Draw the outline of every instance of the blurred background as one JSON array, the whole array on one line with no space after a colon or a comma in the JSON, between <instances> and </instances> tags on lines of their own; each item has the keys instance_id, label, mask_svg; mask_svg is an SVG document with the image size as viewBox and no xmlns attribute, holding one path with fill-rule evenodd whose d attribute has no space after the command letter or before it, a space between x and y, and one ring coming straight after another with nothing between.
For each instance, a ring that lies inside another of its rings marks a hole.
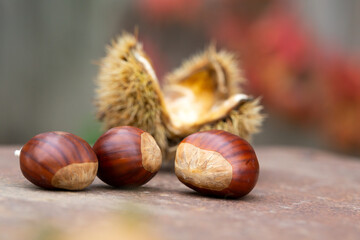
<instances>
[{"instance_id":1,"label":"blurred background","mask_svg":"<svg viewBox=\"0 0 360 240\"><path fill-rule=\"evenodd\" d=\"M55 1L0 0L0 144L22 144L38 133L53 130L67 131L79 135L91 143L102 133L101 126L94 117L95 110L93 104L95 83L98 69L97 63L105 54L105 46L124 30L132 32L139 27L139 37L152 60L159 78L179 65L186 58L203 49L212 41L216 41L217 47L237 52L248 81L246 91L253 96L263 96L263 103L268 116L261 134L255 135L254 145L291 145L326 149L360 156L360 0L354 0L194 0L155 0L117 1L113 0Z\"/></svg>"}]
</instances>

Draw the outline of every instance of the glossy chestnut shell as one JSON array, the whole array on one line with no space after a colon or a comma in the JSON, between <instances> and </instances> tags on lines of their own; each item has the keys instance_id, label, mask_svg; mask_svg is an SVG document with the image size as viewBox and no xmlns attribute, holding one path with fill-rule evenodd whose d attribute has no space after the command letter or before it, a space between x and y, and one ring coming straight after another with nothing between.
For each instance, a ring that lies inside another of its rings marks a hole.
<instances>
[{"instance_id":1,"label":"glossy chestnut shell","mask_svg":"<svg viewBox=\"0 0 360 240\"><path fill-rule=\"evenodd\" d=\"M236 198L244 196L250 192L256 184L259 174L259 164L255 152L249 143L243 139L237 136L227 132L219 130L212 130L195 133L185 138L179 145L176 153L175 166L175 172L179 180L187 186L202 194Z\"/></svg>"},{"instance_id":2,"label":"glossy chestnut shell","mask_svg":"<svg viewBox=\"0 0 360 240\"><path fill-rule=\"evenodd\" d=\"M99 138L94 145L93 148L99 160L99 166L98 177L104 182L115 187L135 187L143 185L153 178L160 168L162 161L162 155L159 147L152 136L148 133L138 128L129 126L111 128Z\"/></svg>"},{"instance_id":3,"label":"glossy chestnut shell","mask_svg":"<svg viewBox=\"0 0 360 240\"><path fill-rule=\"evenodd\" d=\"M52 189L81 190L91 184L96 176L98 165L97 157L88 143L79 137L73 134L65 132L56 131L54 132L48 132L39 134L30 139L22 148L20 152L20 167L23 174L29 181L38 186L43 188Z\"/></svg>"}]
</instances>

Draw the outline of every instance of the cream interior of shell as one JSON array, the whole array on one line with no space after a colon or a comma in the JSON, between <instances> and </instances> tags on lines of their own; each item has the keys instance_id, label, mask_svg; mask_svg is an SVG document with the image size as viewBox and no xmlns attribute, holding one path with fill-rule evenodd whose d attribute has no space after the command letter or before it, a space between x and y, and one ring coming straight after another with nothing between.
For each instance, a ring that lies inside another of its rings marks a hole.
<instances>
[{"instance_id":1,"label":"cream interior of shell","mask_svg":"<svg viewBox=\"0 0 360 240\"><path fill-rule=\"evenodd\" d=\"M228 91L226 75L221 67L217 62L207 64L196 72L194 72L173 84L166 86L164 92L158 91L160 99L164 108L164 112L167 116L168 123L168 128L177 135L186 135L191 133L199 127L207 123L221 119L241 103L250 99L246 94L237 94L229 95ZM134 53L135 58L144 66L144 68L158 85L158 83L155 73L149 60L138 53Z\"/></svg>"},{"instance_id":2,"label":"cream interior of shell","mask_svg":"<svg viewBox=\"0 0 360 240\"><path fill-rule=\"evenodd\" d=\"M226 188L230 185L232 178L232 167L230 163L219 153L214 151L204 150L197 147L191 144L187 143L181 143L178 148L176 153L175 164L175 173L180 180L187 183L197 187L213 190L220 191Z\"/></svg>"}]
</instances>

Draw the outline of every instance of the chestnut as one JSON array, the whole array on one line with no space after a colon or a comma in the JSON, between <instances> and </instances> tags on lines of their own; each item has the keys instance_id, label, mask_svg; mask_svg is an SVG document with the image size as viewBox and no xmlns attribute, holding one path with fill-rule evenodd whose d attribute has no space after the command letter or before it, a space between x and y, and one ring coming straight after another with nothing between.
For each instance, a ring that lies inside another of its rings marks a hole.
<instances>
[{"instance_id":1,"label":"chestnut","mask_svg":"<svg viewBox=\"0 0 360 240\"><path fill-rule=\"evenodd\" d=\"M257 158L253 149L249 143L243 139L226 131L218 130L211 130L192 134L182 140L177 149L175 163L175 173L180 181L189 187L201 194L235 198L244 196L250 192L254 187L257 181L259 173L259 166Z\"/></svg>"},{"instance_id":2,"label":"chestnut","mask_svg":"<svg viewBox=\"0 0 360 240\"><path fill-rule=\"evenodd\" d=\"M122 126L113 128L104 133L96 142L93 147L99 161L98 177L104 182L115 187L135 187L140 186L148 182L157 173L161 166L162 162L162 157L161 150L152 136L148 133L138 128L129 126Z\"/></svg>"},{"instance_id":3,"label":"chestnut","mask_svg":"<svg viewBox=\"0 0 360 240\"><path fill-rule=\"evenodd\" d=\"M24 177L37 186L48 189L82 190L92 183L96 176L98 165L97 158L91 147L86 141L75 135L67 132L54 131L39 134L30 139L22 148L21 150L16 152L19 156L20 160L20 167Z\"/></svg>"}]
</instances>

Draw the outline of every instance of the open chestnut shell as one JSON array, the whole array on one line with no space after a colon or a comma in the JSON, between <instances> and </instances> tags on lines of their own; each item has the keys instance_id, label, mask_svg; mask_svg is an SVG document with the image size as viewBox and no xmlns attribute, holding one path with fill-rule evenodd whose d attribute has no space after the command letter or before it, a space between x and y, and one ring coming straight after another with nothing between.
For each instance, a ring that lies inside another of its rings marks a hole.
<instances>
[{"instance_id":1,"label":"open chestnut shell","mask_svg":"<svg viewBox=\"0 0 360 240\"><path fill-rule=\"evenodd\" d=\"M124 33L107 48L107 56L101 60L99 75L97 81L96 96L97 118L103 122L106 129L126 125L137 127L150 133L156 140L163 153L165 160L173 161L176 148L182 138L199 131L215 129L228 131L245 139L249 139L252 135L260 130L264 116L261 112L262 107L258 98L254 98L245 94L242 85L246 82L236 56L232 53L224 50L217 50L213 44L202 52L193 56L184 62L181 66L165 76L162 82L158 80L150 58L145 52L137 37L128 33Z\"/></svg>"}]
</instances>

